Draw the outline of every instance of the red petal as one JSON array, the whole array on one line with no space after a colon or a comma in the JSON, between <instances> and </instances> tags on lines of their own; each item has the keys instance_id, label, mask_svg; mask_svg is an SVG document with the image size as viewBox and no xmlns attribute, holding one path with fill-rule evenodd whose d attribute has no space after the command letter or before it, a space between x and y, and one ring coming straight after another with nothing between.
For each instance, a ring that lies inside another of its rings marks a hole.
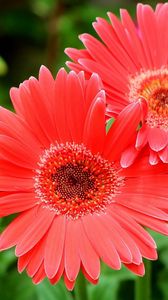
<instances>
[{"instance_id":1,"label":"red petal","mask_svg":"<svg viewBox=\"0 0 168 300\"><path fill-rule=\"evenodd\" d=\"M90 215L84 217L83 220L84 227L86 231L88 237L91 243L99 255L106 264L115 269L120 269L121 267L121 262L118 254L116 250L116 249L111 241L106 229L101 225L102 221L100 220L98 215Z\"/></svg>"},{"instance_id":2,"label":"red petal","mask_svg":"<svg viewBox=\"0 0 168 300\"><path fill-rule=\"evenodd\" d=\"M11 194L4 197L1 197L0 203L1 207L1 210L0 215L3 216L8 215L26 210L36 205L36 201L34 193L13 193L15 194Z\"/></svg>"},{"instance_id":3,"label":"red petal","mask_svg":"<svg viewBox=\"0 0 168 300\"><path fill-rule=\"evenodd\" d=\"M131 264L125 264L125 267L129 269L131 271L137 275L142 276L144 276L145 272L145 268L143 263L139 264L141 265Z\"/></svg>"},{"instance_id":4,"label":"red petal","mask_svg":"<svg viewBox=\"0 0 168 300\"><path fill-rule=\"evenodd\" d=\"M78 220L74 221L75 220L71 220L67 221L66 235L65 242L65 271L67 278L71 281L75 281L78 274L79 273L80 265L81 260L80 259L78 245L78 241L81 237L77 235Z\"/></svg>"},{"instance_id":5,"label":"red petal","mask_svg":"<svg viewBox=\"0 0 168 300\"><path fill-rule=\"evenodd\" d=\"M63 254L64 245L65 239L65 225L66 227L65 217L61 216L57 216L54 220L48 233L46 234L48 235L47 239L45 252L44 265L46 273L49 278L53 278L56 274L60 265Z\"/></svg>"},{"instance_id":6,"label":"red petal","mask_svg":"<svg viewBox=\"0 0 168 300\"><path fill-rule=\"evenodd\" d=\"M44 252L46 244L46 238L47 234L37 243L34 248L27 253L30 253L31 255L31 257L27 267L27 274L31 277L33 277L36 273L38 270L44 259Z\"/></svg>"},{"instance_id":7,"label":"red petal","mask_svg":"<svg viewBox=\"0 0 168 300\"><path fill-rule=\"evenodd\" d=\"M167 145L164 149L159 152L159 156L163 163L168 163L168 147Z\"/></svg>"},{"instance_id":8,"label":"red petal","mask_svg":"<svg viewBox=\"0 0 168 300\"><path fill-rule=\"evenodd\" d=\"M122 168L126 168L130 166L134 161L138 155L139 153L139 152L135 147L131 145L132 146L130 146L124 151L123 152L121 156L120 165L121 163Z\"/></svg>"},{"instance_id":9,"label":"red petal","mask_svg":"<svg viewBox=\"0 0 168 300\"><path fill-rule=\"evenodd\" d=\"M46 208L40 207L39 207L36 215L34 220L31 222L30 223L27 229L24 233L24 237L22 237L17 245L16 250L15 249L16 256L19 256L24 254L35 246L38 242L44 235L47 231L52 222L53 219L55 215L56 214Z\"/></svg>"},{"instance_id":10,"label":"red petal","mask_svg":"<svg viewBox=\"0 0 168 300\"><path fill-rule=\"evenodd\" d=\"M64 282L68 290L71 291L73 290L75 283L75 281L70 281L66 275L66 273L64 273Z\"/></svg>"},{"instance_id":11,"label":"red petal","mask_svg":"<svg viewBox=\"0 0 168 300\"><path fill-rule=\"evenodd\" d=\"M86 146L94 153L101 152L103 148L104 144L105 136L105 100L104 98L105 96L103 91L101 91L96 97L91 105L86 118L83 136L83 140Z\"/></svg>"},{"instance_id":12,"label":"red petal","mask_svg":"<svg viewBox=\"0 0 168 300\"><path fill-rule=\"evenodd\" d=\"M78 224L79 250L79 254L84 268L89 276L94 280L98 279L100 274L100 261L99 257L94 249L91 244L84 230L82 223L79 220Z\"/></svg>"},{"instance_id":13,"label":"red petal","mask_svg":"<svg viewBox=\"0 0 168 300\"><path fill-rule=\"evenodd\" d=\"M34 276L32 280L34 284L38 284L43 281L43 280L46 276L44 269L44 267L43 263L42 263L36 274Z\"/></svg>"},{"instance_id":14,"label":"red petal","mask_svg":"<svg viewBox=\"0 0 168 300\"><path fill-rule=\"evenodd\" d=\"M77 143L81 143L82 141L82 137L84 122L85 103L84 98L84 91L82 87L79 79L77 75L74 71L71 71L67 77L66 86L66 95L65 108L67 124L68 127L73 141Z\"/></svg>"},{"instance_id":15,"label":"red petal","mask_svg":"<svg viewBox=\"0 0 168 300\"><path fill-rule=\"evenodd\" d=\"M105 144L105 148L104 155L109 158L108 159L112 160L116 160L120 156L122 152L129 144L131 140L135 134L137 127L142 117L141 103L139 102L135 102L137 103L132 103L127 106L118 116L113 125L108 132Z\"/></svg>"},{"instance_id":16,"label":"red petal","mask_svg":"<svg viewBox=\"0 0 168 300\"><path fill-rule=\"evenodd\" d=\"M18 258L18 272L20 273L24 272L23 271L27 266L31 258L31 257L33 250L30 251L26 253L26 254Z\"/></svg>"},{"instance_id":17,"label":"red petal","mask_svg":"<svg viewBox=\"0 0 168 300\"><path fill-rule=\"evenodd\" d=\"M24 235L27 228L31 224L35 217L37 212L37 207L35 207L21 214L11 222L8 226L3 232L0 237L0 250L4 250L14 246L15 245L19 242Z\"/></svg>"},{"instance_id":18,"label":"red petal","mask_svg":"<svg viewBox=\"0 0 168 300\"><path fill-rule=\"evenodd\" d=\"M159 151L165 148L168 143L168 136L167 132L159 128L150 128L150 131L148 128L148 138L149 144L152 149L153 150L158 152Z\"/></svg>"}]
</instances>

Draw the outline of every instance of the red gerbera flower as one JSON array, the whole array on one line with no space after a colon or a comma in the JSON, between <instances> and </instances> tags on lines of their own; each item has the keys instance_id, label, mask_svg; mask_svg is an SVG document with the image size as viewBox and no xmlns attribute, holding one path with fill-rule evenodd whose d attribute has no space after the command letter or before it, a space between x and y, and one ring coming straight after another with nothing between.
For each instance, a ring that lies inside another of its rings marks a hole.
<instances>
[{"instance_id":1,"label":"red gerbera flower","mask_svg":"<svg viewBox=\"0 0 168 300\"><path fill-rule=\"evenodd\" d=\"M168 208L167 195L168 190L164 164L158 165L152 168L144 156L128 169L121 169L118 161L122 151L134 135L142 114L141 109L142 103L138 102L128 107L120 113L114 124L106 135L105 126L105 95L101 88L101 83L97 75L92 75L90 79L86 81L82 72L77 75L72 71L68 75L64 69L60 70L55 81L47 69L42 67L39 76L39 81L32 77L17 88L11 89L11 97L17 114L1 108L0 115L0 140L1 144L0 155L1 168L0 173L0 188L1 192L0 211L1 217L16 213L20 213L2 233L0 239L0 247L1 251L16 245L15 255L19 257L18 264L19 273L26 268L28 275L32 277L34 283L40 282L44 277L48 277L52 283L56 283L63 274L67 288L72 290L80 268L89 281L96 283L100 273L100 258L113 269L120 269L122 261L127 268L140 275L144 275L144 268L142 258L157 259L156 246L154 241L141 225L147 226L164 234L168 234L168 229L166 223L168 216L163 210Z\"/></svg>"},{"instance_id":2,"label":"red gerbera flower","mask_svg":"<svg viewBox=\"0 0 168 300\"><path fill-rule=\"evenodd\" d=\"M139 131L135 142L135 146L129 148L124 154L123 162L125 165L125 159L136 157L138 153L137 151L148 145L150 154L149 157L150 164L156 164L161 159L164 163L168 163L168 34L166 29L168 25L168 3L163 4L158 4L155 11L148 5L137 4L137 26L134 24L126 10L121 9L121 22L113 13L108 13L111 24L101 18L97 18L97 22L92 23L94 28L102 40L102 42L88 34L81 35L80 38L87 50L66 49L66 53L75 61L66 63L71 69L78 70L83 69L88 73L95 72L99 74L103 82L108 96L107 100L109 104L108 111L111 115L118 114L124 107L142 97L145 99L148 105L148 110L143 125Z\"/></svg>"}]
</instances>

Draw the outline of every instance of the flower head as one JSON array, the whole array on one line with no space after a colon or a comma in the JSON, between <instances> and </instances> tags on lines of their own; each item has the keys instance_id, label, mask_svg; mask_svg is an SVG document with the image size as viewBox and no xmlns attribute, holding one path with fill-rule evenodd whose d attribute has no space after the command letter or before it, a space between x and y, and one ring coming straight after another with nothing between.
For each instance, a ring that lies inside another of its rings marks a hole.
<instances>
[{"instance_id":1,"label":"flower head","mask_svg":"<svg viewBox=\"0 0 168 300\"><path fill-rule=\"evenodd\" d=\"M163 4L158 4L155 11L148 5L138 4L137 9L137 25L135 25L125 8L121 10L121 22L113 13L108 13L111 24L101 18L97 18L97 21L93 23L93 26L99 36L102 40L102 42L88 34L81 35L80 38L86 48L86 50L66 49L66 53L75 61L67 63L70 68L76 70L84 69L87 73L96 72L101 76L107 95L108 108L107 115L116 115L126 106L130 103L135 102L141 98L145 99L147 103L147 111L141 127L135 139L134 145L129 147L123 154L123 160L125 160L125 156L130 156L135 158L141 149L145 146L148 148L149 156L149 161L152 165L157 164L160 160L167 164L168 160L168 65L167 61L168 43L168 34L166 30L168 22L168 3ZM132 164L133 159L127 163Z\"/></svg>"},{"instance_id":2,"label":"flower head","mask_svg":"<svg viewBox=\"0 0 168 300\"><path fill-rule=\"evenodd\" d=\"M1 194L0 211L1 217L15 213L19 214L0 235L0 251L15 246L15 252L18 259L18 268L21 273L25 268L35 284L47 277L53 285L63 276L67 289L72 289L80 269L89 281L97 283L100 273L100 258L113 269L121 269L121 263L138 275L144 275L144 269L142 258L157 259L155 242L141 225L147 226L164 234L168 234L166 222L168 218L166 211L168 207L166 195L168 190L167 185L166 165L162 164L152 167L147 162L146 156L139 158L135 164L126 169L120 166L119 161L122 152L129 143L129 139L133 139L142 115L142 101L131 104L123 110L107 133L105 129L105 95L99 77L93 74L87 81L81 71L78 75L73 71L68 74L62 68L54 80L47 68L41 67L38 80L32 77L17 88L11 89L11 97L16 113L0 108L0 140L1 144L0 155L1 166L0 175L0 186Z\"/></svg>"}]
</instances>

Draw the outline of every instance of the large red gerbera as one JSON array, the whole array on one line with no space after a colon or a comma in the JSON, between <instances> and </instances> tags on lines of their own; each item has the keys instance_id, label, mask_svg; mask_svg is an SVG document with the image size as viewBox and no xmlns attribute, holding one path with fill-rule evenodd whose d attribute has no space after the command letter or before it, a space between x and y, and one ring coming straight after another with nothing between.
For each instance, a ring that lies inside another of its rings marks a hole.
<instances>
[{"instance_id":1,"label":"large red gerbera","mask_svg":"<svg viewBox=\"0 0 168 300\"><path fill-rule=\"evenodd\" d=\"M121 22L113 13L108 13L111 24L101 18L97 18L97 22L92 23L94 28L102 40L102 42L88 34L81 35L80 38L87 50L78 50L70 48L66 49L66 53L75 61L67 63L70 68L76 70L84 69L87 73L95 72L99 74L104 84L105 89L108 95L107 100L109 104L108 111L112 115L117 114L127 105L142 97L147 101L148 109L143 125L138 133L134 147L130 147L124 152L124 157L136 157L138 153L137 151L148 145L150 154L149 157L150 164L156 164L160 160L168 164L168 33L165 29L168 25L168 3L163 4L158 4L155 11L148 5L139 4L137 7L137 26L134 24L126 10L121 9ZM125 158L123 160L125 165Z\"/></svg>"},{"instance_id":2,"label":"large red gerbera","mask_svg":"<svg viewBox=\"0 0 168 300\"><path fill-rule=\"evenodd\" d=\"M164 234L168 234L168 229L166 223L168 216L164 211L168 208L167 195L168 190L165 169L166 165L162 164L152 167L147 164L147 160L144 156L128 169L120 168L119 161L121 153L134 135L142 114L141 109L143 102L138 102L128 107L120 113L114 124L106 135L105 126L105 95L101 88L101 83L97 75L92 75L90 79L86 81L82 72L77 75L72 71L68 75L64 69L60 70L55 81L46 67L42 67L39 76L39 81L32 77L17 88L11 89L11 96L16 112L15 114L1 107L0 114L0 161L1 165L0 174L0 188L1 192L0 209L1 217L16 213L20 213L2 233L0 239L0 250L16 246L19 273L26 268L28 275L32 277L34 283L40 282L44 277L48 277L51 283L56 283L63 274L67 289L72 289L80 268L89 281L96 283L100 273L100 258L113 269L120 269L122 261L127 268L140 275L145 274L142 258L157 259L156 246L154 241L141 225L147 226Z\"/></svg>"}]
</instances>

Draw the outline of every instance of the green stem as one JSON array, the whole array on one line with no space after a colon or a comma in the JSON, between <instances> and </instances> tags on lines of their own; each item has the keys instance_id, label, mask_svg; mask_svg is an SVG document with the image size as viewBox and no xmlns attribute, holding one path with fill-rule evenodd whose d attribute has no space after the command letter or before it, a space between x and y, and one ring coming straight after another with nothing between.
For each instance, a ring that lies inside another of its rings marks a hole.
<instances>
[{"instance_id":1,"label":"green stem","mask_svg":"<svg viewBox=\"0 0 168 300\"><path fill-rule=\"evenodd\" d=\"M145 261L145 273L144 277L137 277L135 284L135 300L149 300L153 299L151 297L151 262L146 260Z\"/></svg>"},{"instance_id":2,"label":"green stem","mask_svg":"<svg viewBox=\"0 0 168 300\"><path fill-rule=\"evenodd\" d=\"M87 285L86 280L82 273L83 272L80 272L77 279L75 286L75 291L74 289L75 295L75 300L87 300L88 298L87 289Z\"/></svg>"}]
</instances>

